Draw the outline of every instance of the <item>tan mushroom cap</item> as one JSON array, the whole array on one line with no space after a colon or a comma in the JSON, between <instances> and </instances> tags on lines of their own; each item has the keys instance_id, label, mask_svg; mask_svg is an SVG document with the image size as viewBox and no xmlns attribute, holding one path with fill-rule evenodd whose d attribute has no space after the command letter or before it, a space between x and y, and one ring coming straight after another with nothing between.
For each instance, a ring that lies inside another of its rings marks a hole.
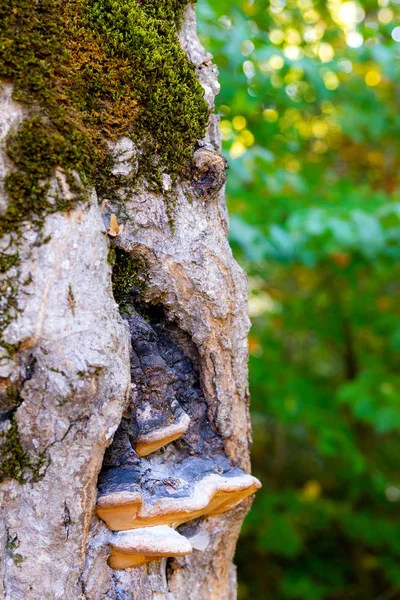
<instances>
[{"instance_id":1,"label":"tan mushroom cap","mask_svg":"<svg viewBox=\"0 0 400 600\"><path fill-rule=\"evenodd\" d=\"M134 447L136 452L140 457L148 455L182 436L188 429L190 422L190 418L183 410L178 421L168 426L163 428L138 437L135 441Z\"/></svg>"},{"instance_id":2,"label":"tan mushroom cap","mask_svg":"<svg viewBox=\"0 0 400 600\"><path fill-rule=\"evenodd\" d=\"M186 555L192 553L192 547L188 539L181 535L169 526L164 525L162 526L148 527L119 532L113 534L110 542L111 554L108 560L109 566L114 569L123 569L133 567L154 560L166 557Z\"/></svg>"},{"instance_id":3,"label":"tan mushroom cap","mask_svg":"<svg viewBox=\"0 0 400 600\"><path fill-rule=\"evenodd\" d=\"M106 522L107 526L112 530L117 531L164 525L172 525L176 526L204 515L220 514L229 510L235 506L246 497L260 489L262 484L254 477L246 474L238 476L225 477L215 474L210 474L196 482L190 495L185 497L161 497L153 503L145 502L143 495L137 491L133 492L125 491L115 492L99 497L97 505L97 515Z\"/></svg>"}]
</instances>

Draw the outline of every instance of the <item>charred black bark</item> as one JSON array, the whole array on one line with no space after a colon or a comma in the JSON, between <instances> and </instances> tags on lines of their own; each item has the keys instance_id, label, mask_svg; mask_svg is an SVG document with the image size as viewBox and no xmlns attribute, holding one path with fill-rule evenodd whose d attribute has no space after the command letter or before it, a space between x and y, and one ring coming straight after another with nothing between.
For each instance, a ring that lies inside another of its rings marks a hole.
<instances>
[{"instance_id":1,"label":"charred black bark","mask_svg":"<svg viewBox=\"0 0 400 600\"><path fill-rule=\"evenodd\" d=\"M113 529L117 531L164 525L176 526L202 515L224 513L257 488L259 483L230 462L225 456L223 441L209 419L207 404L200 386L198 367L193 361L196 351L193 344L186 334L168 320L161 307L152 307L143 303L135 304L131 300L126 317L131 337L131 374L132 378L130 402L112 444L106 453L99 481L98 515ZM138 441L147 436L157 436L158 448L143 455L143 447L138 453ZM186 417L185 429L171 440L171 430Z\"/></svg>"}]
</instances>

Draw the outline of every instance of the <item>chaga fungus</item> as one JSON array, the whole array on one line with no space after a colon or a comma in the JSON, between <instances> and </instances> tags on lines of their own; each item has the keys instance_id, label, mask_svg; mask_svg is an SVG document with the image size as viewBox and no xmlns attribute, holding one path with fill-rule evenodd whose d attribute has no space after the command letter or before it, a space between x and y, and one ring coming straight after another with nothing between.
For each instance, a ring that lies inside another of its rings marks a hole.
<instances>
[{"instance_id":1,"label":"chaga fungus","mask_svg":"<svg viewBox=\"0 0 400 600\"><path fill-rule=\"evenodd\" d=\"M98 483L97 515L115 532L124 532L119 539L128 540L122 550L113 542L110 564L113 568L123 568L162 556L176 556L175 546L167 545L175 539L169 529L202 516L226 512L260 488L260 481L229 463L225 455L222 441L209 421L207 407L199 382L199 375L193 362L184 352L190 344L185 334L167 320L162 310L140 304L141 317L131 301L125 318L128 323L131 335L131 364L132 386L131 402L116 433L112 444L106 453ZM137 542L144 536L156 534L161 529L169 534L163 547L161 537L153 542L159 550L149 551ZM180 437L171 443L171 435L174 430ZM150 439L155 447L166 446L152 451ZM139 537L135 537L134 531L139 531Z\"/></svg>"}]
</instances>

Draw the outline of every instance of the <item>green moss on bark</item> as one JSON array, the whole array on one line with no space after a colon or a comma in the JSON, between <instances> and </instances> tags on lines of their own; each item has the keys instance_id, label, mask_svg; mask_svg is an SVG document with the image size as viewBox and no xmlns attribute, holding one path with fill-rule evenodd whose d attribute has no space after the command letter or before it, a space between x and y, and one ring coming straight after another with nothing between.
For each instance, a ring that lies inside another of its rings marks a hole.
<instances>
[{"instance_id":1,"label":"green moss on bark","mask_svg":"<svg viewBox=\"0 0 400 600\"><path fill-rule=\"evenodd\" d=\"M146 262L143 258L139 259L130 255L117 247L113 249L112 262L112 284L115 301L118 303L120 312L129 314L129 300L132 294L138 297L144 292L147 286L147 267Z\"/></svg>"},{"instance_id":2,"label":"green moss on bark","mask_svg":"<svg viewBox=\"0 0 400 600\"><path fill-rule=\"evenodd\" d=\"M9 356L13 355L16 350L15 345L8 343L2 339L2 335L7 326L16 318L18 311L18 303L17 298L18 286L18 282L13 269L9 274L11 267L15 266L19 263L8 262L10 256L16 256L4 254L0 260L3 270L0 271L1 278L0 283L0 361L3 357L2 347Z\"/></svg>"},{"instance_id":3,"label":"green moss on bark","mask_svg":"<svg viewBox=\"0 0 400 600\"><path fill-rule=\"evenodd\" d=\"M14 86L14 98L29 104L34 113L9 140L7 151L17 170L7 176L6 186L10 199L8 211L0 219L0 227L5 231L16 229L24 218L40 221L47 213L70 208L61 197L47 202L48 179L57 167L63 169L73 182L72 171L78 172L83 183L97 183L101 195L102 170L109 176L109 157L107 143L122 135L130 136L146 150L140 156L139 174L149 182L159 183L161 171L166 171L176 177L185 177L195 141L203 136L208 117L208 109L193 67L179 44L176 28L187 2L183 0L58 0L2 0L0 7L0 77L11 80Z\"/></svg>"},{"instance_id":4,"label":"green moss on bark","mask_svg":"<svg viewBox=\"0 0 400 600\"><path fill-rule=\"evenodd\" d=\"M18 253L11 253L9 254L5 253L0 256L0 274L4 274L5 273L11 268L20 264L20 260L19 255Z\"/></svg>"},{"instance_id":5,"label":"green moss on bark","mask_svg":"<svg viewBox=\"0 0 400 600\"><path fill-rule=\"evenodd\" d=\"M29 119L25 119L18 131L9 136L7 142L7 154L12 160L17 169L8 175L5 182L5 188L9 197L8 207L1 219L4 232L15 229L15 224L21 222L25 219L30 218L40 225L45 215L58 210L69 210L72 205L72 200L63 196L49 198L49 179L60 164L66 169L74 169L82 171L85 166L76 148L68 137L64 136L38 116L36 115ZM74 189L74 179L69 175L69 183Z\"/></svg>"},{"instance_id":6,"label":"green moss on bark","mask_svg":"<svg viewBox=\"0 0 400 600\"><path fill-rule=\"evenodd\" d=\"M44 476L45 467L48 462L45 452L41 453L33 460L23 447L20 437L16 415L16 410L22 403L22 399L18 390L15 386L9 385L0 398L0 415L5 421L3 425L4 429L0 433L0 483L6 479L13 478L22 484L28 481L35 482ZM8 413L10 415L8 423L5 419Z\"/></svg>"},{"instance_id":7,"label":"green moss on bark","mask_svg":"<svg viewBox=\"0 0 400 600\"><path fill-rule=\"evenodd\" d=\"M7 432L0 434L0 483L6 479L14 479L22 484L28 481L33 482L39 481L45 475L45 468L48 464L48 460L45 452L39 454L37 458L33 460L28 454L22 445L18 429L18 425L15 414L11 421L11 425Z\"/></svg>"}]
</instances>

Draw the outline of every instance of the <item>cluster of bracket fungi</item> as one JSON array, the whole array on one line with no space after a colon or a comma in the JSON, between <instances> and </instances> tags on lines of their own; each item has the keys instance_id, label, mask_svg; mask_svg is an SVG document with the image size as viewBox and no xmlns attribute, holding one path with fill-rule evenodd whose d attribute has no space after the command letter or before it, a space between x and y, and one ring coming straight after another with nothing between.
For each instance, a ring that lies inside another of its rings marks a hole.
<instances>
[{"instance_id":1,"label":"cluster of bracket fungi","mask_svg":"<svg viewBox=\"0 0 400 600\"><path fill-rule=\"evenodd\" d=\"M130 404L124 414L111 446L107 449L98 483L97 514L112 531L109 564L114 570L132 567L158 558L187 555L193 550L189 540L175 530L179 525L204 515L218 514L229 510L260 487L260 481L229 463L224 453L223 442L209 420L207 413L207 405L199 383L194 345L185 333L166 319L162 309L132 303L127 319L131 336L131 387Z\"/></svg>"}]
</instances>

